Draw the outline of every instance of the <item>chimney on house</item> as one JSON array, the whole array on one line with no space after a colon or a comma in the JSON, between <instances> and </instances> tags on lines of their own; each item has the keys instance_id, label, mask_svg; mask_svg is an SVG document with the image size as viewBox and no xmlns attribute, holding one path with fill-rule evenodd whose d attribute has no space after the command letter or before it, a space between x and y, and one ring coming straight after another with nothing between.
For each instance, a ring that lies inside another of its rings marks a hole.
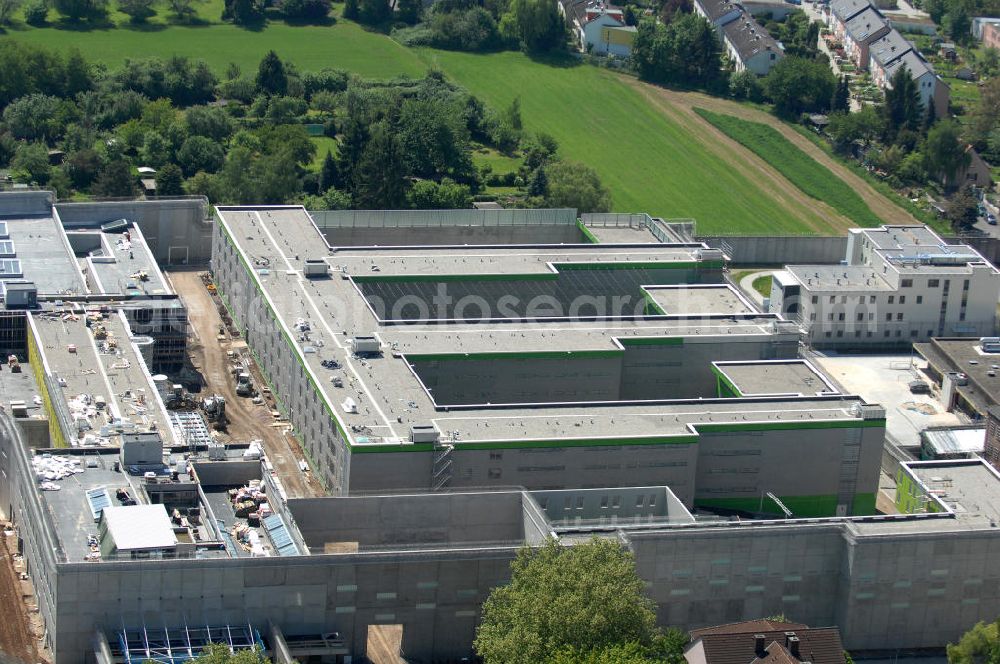
<instances>
[{"instance_id":1,"label":"chimney on house","mask_svg":"<svg viewBox=\"0 0 1000 664\"><path fill-rule=\"evenodd\" d=\"M796 659L800 659L800 639L796 636L792 635L787 638L787 645L790 652L792 656Z\"/></svg>"},{"instance_id":2,"label":"chimney on house","mask_svg":"<svg viewBox=\"0 0 1000 664\"><path fill-rule=\"evenodd\" d=\"M755 652L758 657L762 657L765 653L765 634L755 634L754 636Z\"/></svg>"}]
</instances>

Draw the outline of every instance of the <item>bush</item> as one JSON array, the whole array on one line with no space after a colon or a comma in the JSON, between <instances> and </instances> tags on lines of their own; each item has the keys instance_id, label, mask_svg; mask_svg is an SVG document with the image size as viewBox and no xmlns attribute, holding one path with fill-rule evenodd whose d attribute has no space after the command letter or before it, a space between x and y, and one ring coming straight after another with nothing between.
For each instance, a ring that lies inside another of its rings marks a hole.
<instances>
[{"instance_id":1,"label":"bush","mask_svg":"<svg viewBox=\"0 0 1000 664\"><path fill-rule=\"evenodd\" d=\"M284 0L281 4L281 10L285 18L302 21L323 21L328 17L331 7L330 0Z\"/></svg>"},{"instance_id":2,"label":"bush","mask_svg":"<svg viewBox=\"0 0 1000 664\"><path fill-rule=\"evenodd\" d=\"M499 48L502 43L496 22L490 13L480 6L464 11L445 13L435 12L430 22L430 45L438 48L467 51L485 51Z\"/></svg>"},{"instance_id":3,"label":"bush","mask_svg":"<svg viewBox=\"0 0 1000 664\"><path fill-rule=\"evenodd\" d=\"M36 26L40 26L45 25L49 7L45 0L34 0L24 6L24 16L25 20L29 25Z\"/></svg>"}]
</instances>

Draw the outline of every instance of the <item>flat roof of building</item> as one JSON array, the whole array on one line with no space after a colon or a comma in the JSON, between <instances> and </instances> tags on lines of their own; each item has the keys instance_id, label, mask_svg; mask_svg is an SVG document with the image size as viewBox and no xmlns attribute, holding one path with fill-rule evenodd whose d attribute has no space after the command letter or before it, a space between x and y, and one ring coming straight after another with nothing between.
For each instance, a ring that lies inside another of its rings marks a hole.
<instances>
[{"instance_id":1,"label":"flat roof of building","mask_svg":"<svg viewBox=\"0 0 1000 664\"><path fill-rule=\"evenodd\" d=\"M587 226L587 231L602 244L609 244L624 243L628 244L645 243L654 244L660 242L646 226L595 226Z\"/></svg>"},{"instance_id":2,"label":"flat roof of building","mask_svg":"<svg viewBox=\"0 0 1000 664\"><path fill-rule=\"evenodd\" d=\"M988 519L992 524L1000 523L1000 474L982 459L967 460L912 462L904 465L919 479L929 492L947 506L961 521L970 521Z\"/></svg>"},{"instance_id":3,"label":"flat roof of building","mask_svg":"<svg viewBox=\"0 0 1000 664\"><path fill-rule=\"evenodd\" d=\"M913 348L936 369L941 373L954 372L964 373L968 378L968 384L955 386L957 390L964 396L984 415L988 408L1000 402L1000 353L985 353L978 338L936 338L927 343L916 343Z\"/></svg>"},{"instance_id":4,"label":"flat roof of building","mask_svg":"<svg viewBox=\"0 0 1000 664\"><path fill-rule=\"evenodd\" d=\"M95 278L94 291L106 294L118 294L134 296L144 295L155 296L170 295L172 292L140 230L134 223L121 232L102 233L102 249L81 260L83 264Z\"/></svg>"},{"instance_id":5,"label":"flat roof of building","mask_svg":"<svg viewBox=\"0 0 1000 664\"><path fill-rule=\"evenodd\" d=\"M110 506L103 509L102 518L109 534L112 538L118 551L131 551L152 550L175 547L178 542L165 508L159 504L148 504L146 505Z\"/></svg>"},{"instance_id":6,"label":"flat roof of building","mask_svg":"<svg viewBox=\"0 0 1000 664\"><path fill-rule=\"evenodd\" d=\"M690 284L671 286L650 286L645 288L651 300L663 314L671 315L712 314L747 314L757 312L756 308L732 284Z\"/></svg>"},{"instance_id":7,"label":"flat roof of building","mask_svg":"<svg viewBox=\"0 0 1000 664\"><path fill-rule=\"evenodd\" d=\"M795 278L804 289L811 291L848 290L865 291L887 291L896 290L878 272L869 266L855 265L789 265L784 269Z\"/></svg>"},{"instance_id":8,"label":"flat roof of building","mask_svg":"<svg viewBox=\"0 0 1000 664\"><path fill-rule=\"evenodd\" d=\"M36 403L35 398L40 396L39 388L33 371L26 358L19 358L21 370L19 373L14 373L6 366L0 367L0 408L9 411L11 401L23 401L28 411L29 417L46 417L43 405L40 401ZM6 363L6 356L0 356L0 362Z\"/></svg>"},{"instance_id":9,"label":"flat roof of building","mask_svg":"<svg viewBox=\"0 0 1000 664\"><path fill-rule=\"evenodd\" d=\"M39 295L81 295L87 293L87 287L60 225L50 214L27 217L15 217L5 216L0 219L6 226L9 241L13 243L13 256L8 260L19 260L21 273L13 278L31 280L36 284Z\"/></svg>"},{"instance_id":10,"label":"flat roof of building","mask_svg":"<svg viewBox=\"0 0 1000 664\"><path fill-rule=\"evenodd\" d=\"M788 395L799 396L818 396L840 394L840 392L813 364L806 360L764 360L741 362L713 362L713 366L722 377L742 396Z\"/></svg>"},{"instance_id":11,"label":"flat roof of building","mask_svg":"<svg viewBox=\"0 0 1000 664\"><path fill-rule=\"evenodd\" d=\"M30 314L30 323L37 334L39 350L43 358L45 371L56 379L63 388L62 393L51 396L63 399L71 416L86 422L90 429L71 442L75 445L99 444L117 444L122 429L110 424L111 419L123 421L123 430L158 430L167 445L175 444L173 431L142 359L129 339L127 324L119 312L112 313L97 323L105 328L107 340L95 339L96 324L88 329L83 308L66 306L63 310ZM94 402L97 396L103 397L107 407L99 410ZM104 424L109 428L102 432Z\"/></svg>"},{"instance_id":12,"label":"flat roof of building","mask_svg":"<svg viewBox=\"0 0 1000 664\"><path fill-rule=\"evenodd\" d=\"M571 263L589 268L571 270L599 295L613 268L649 269L668 264L696 269L698 245L588 246L481 248L353 248L331 251L302 207L217 208L221 226L239 250L303 364L354 445L405 444L412 424L434 424L446 438L460 442L498 442L530 440L694 435L695 427L724 422L782 422L860 419L853 407L863 402L852 396L753 401L723 400L588 404L505 404L502 408L472 405L439 410L408 364L435 354L452 357L478 353L511 353L512 358L539 351L622 353L623 344L647 336L654 343L680 344L687 337L783 334L790 341L798 340L798 328L766 314L612 319L502 321L392 324L380 321L358 289L358 277L392 277L407 283L426 275L434 283L473 274L507 284L512 275L556 275L553 265ZM353 337L374 335L382 342L383 357L361 360L350 352ZM302 278L306 258L326 258L334 270L326 278ZM343 388L334 388L330 379L343 376ZM342 367L334 370L322 364L335 359Z\"/></svg>"}]
</instances>

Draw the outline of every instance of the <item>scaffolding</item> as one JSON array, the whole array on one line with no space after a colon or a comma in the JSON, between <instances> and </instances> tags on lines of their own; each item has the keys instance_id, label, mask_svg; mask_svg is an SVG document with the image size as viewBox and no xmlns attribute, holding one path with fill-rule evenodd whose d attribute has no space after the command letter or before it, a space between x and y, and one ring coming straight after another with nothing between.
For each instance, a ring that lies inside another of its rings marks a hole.
<instances>
[{"instance_id":1,"label":"scaffolding","mask_svg":"<svg viewBox=\"0 0 1000 664\"><path fill-rule=\"evenodd\" d=\"M127 664L141 664L151 662L159 664L180 664L193 660L200 655L209 644L223 644L232 652L257 649L264 653L264 644L259 631L249 624L244 625L198 626L151 628L144 626L134 629L123 629L117 633L117 648L112 644L112 653L115 661Z\"/></svg>"}]
</instances>

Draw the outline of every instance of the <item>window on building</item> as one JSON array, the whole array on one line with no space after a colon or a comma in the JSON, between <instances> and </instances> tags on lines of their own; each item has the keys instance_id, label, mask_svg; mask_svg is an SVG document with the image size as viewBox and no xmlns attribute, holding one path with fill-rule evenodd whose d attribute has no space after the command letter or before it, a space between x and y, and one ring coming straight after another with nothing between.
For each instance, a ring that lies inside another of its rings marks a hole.
<instances>
[{"instance_id":1,"label":"window on building","mask_svg":"<svg viewBox=\"0 0 1000 664\"><path fill-rule=\"evenodd\" d=\"M899 299L899 304L905 304L906 298L905 296L901 295Z\"/></svg>"},{"instance_id":2,"label":"window on building","mask_svg":"<svg viewBox=\"0 0 1000 664\"><path fill-rule=\"evenodd\" d=\"M862 321L864 320L864 314L862 313L858 313L857 316L857 321L861 322Z\"/></svg>"},{"instance_id":3,"label":"window on building","mask_svg":"<svg viewBox=\"0 0 1000 664\"><path fill-rule=\"evenodd\" d=\"M895 337L899 338L900 336L901 338L901 330L896 330L895 333Z\"/></svg>"},{"instance_id":4,"label":"window on building","mask_svg":"<svg viewBox=\"0 0 1000 664\"><path fill-rule=\"evenodd\" d=\"M861 330L855 330L854 336L856 337L854 338L859 338L861 335Z\"/></svg>"},{"instance_id":5,"label":"window on building","mask_svg":"<svg viewBox=\"0 0 1000 664\"><path fill-rule=\"evenodd\" d=\"M811 313L810 316L810 321L815 321L816 319L816 313Z\"/></svg>"},{"instance_id":6,"label":"window on building","mask_svg":"<svg viewBox=\"0 0 1000 664\"><path fill-rule=\"evenodd\" d=\"M885 330L884 333L884 337L887 337L887 339L890 335L890 331L889 330Z\"/></svg>"},{"instance_id":7,"label":"window on building","mask_svg":"<svg viewBox=\"0 0 1000 664\"><path fill-rule=\"evenodd\" d=\"M842 296L841 298L841 302L842 304L846 304L847 302L847 296Z\"/></svg>"},{"instance_id":8,"label":"window on building","mask_svg":"<svg viewBox=\"0 0 1000 664\"><path fill-rule=\"evenodd\" d=\"M913 279L902 279L901 282L901 287L905 288L912 287L913 283Z\"/></svg>"},{"instance_id":9,"label":"window on building","mask_svg":"<svg viewBox=\"0 0 1000 664\"><path fill-rule=\"evenodd\" d=\"M898 314L897 312L896 319L898 321L902 321L904 316L905 315L901 312L899 312Z\"/></svg>"},{"instance_id":10,"label":"window on building","mask_svg":"<svg viewBox=\"0 0 1000 664\"><path fill-rule=\"evenodd\" d=\"M927 284L927 286L931 288L935 288L939 287L940 283L940 279L930 279Z\"/></svg>"},{"instance_id":11,"label":"window on building","mask_svg":"<svg viewBox=\"0 0 1000 664\"><path fill-rule=\"evenodd\" d=\"M818 302L818 296L815 296L815 295L811 297L811 300L812 304L817 304Z\"/></svg>"},{"instance_id":12,"label":"window on building","mask_svg":"<svg viewBox=\"0 0 1000 664\"><path fill-rule=\"evenodd\" d=\"M886 313L886 317L885 320L887 321L891 321L892 319L892 313Z\"/></svg>"},{"instance_id":13,"label":"window on building","mask_svg":"<svg viewBox=\"0 0 1000 664\"><path fill-rule=\"evenodd\" d=\"M869 303L874 304L876 301L876 296L872 295L870 296L869 297Z\"/></svg>"},{"instance_id":14,"label":"window on building","mask_svg":"<svg viewBox=\"0 0 1000 664\"><path fill-rule=\"evenodd\" d=\"M918 304L922 304L923 300L923 298L921 295L917 295L919 296L916 296L916 303Z\"/></svg>"},{"instance_id":15,"label":"window on building","mask_svg":"<svg viewBox=\"0 0 1000 664\"><path fill-rule=\"evenodd\" d=\"M963 291L968 291L969 289L970 284L970 280L966 279L963 282Z\"/></svg>"},{"instance_id":16,"label":"window on building","mask_svg":"<svg viewBox=\"0 0 1000 664\"><path fill-rule=\"evenodd\" d=\"M829 302L830 304L834 304L836 301L836 297L834 296L830 296L829 298Z\"/></svg>"},{"instance_id":17,"label":"window on building","mask_svg":"<svg viewBox=\"0 0 1000 664\"><path fill-rule=\"evenodd\" d=\"M865 336L869 338L873 336L873 332L871 331L867 331Z\"/></svg>"},{"instance_id":18,"label":"window on building","mask_svg":"<svg viewBox=\"0 0 1000 664\"><path fill-rule=\"evenodd\" d=\"M895 297L894 295L890 295L889 297L888 295L888 302L889 304L893 304L895 299Z\"/></svg>"},{"instance_id":19,"label":"window on building","mask_svg":"<svg viewBox=\"0 0 1000 664\"><path fill-rule=\"evenodd\" d=\"M874 316L875 316L874 312L869 312L868 315L868 320L870 321L874 321Z\"/></svg>"},{"instance_id":20,"label":"window on building","mask_svg":"<svg viewBox=\"0 0 1000 664\"><path fill-rule=\"evenodd\" d=\"M838 338L842 338L843 336L844 331L842 330L838 330L836 335Z\"/></svg>"},{"instance_id":21,"label":"window on building","mask_svg":"<svg viewBox=\"0 0 1000 664\"><path fill-rule=\"evenodd\" d=\"M831 331L826 331L825 333L825 337L828 338L829 338L832 336Z\"/></svg>"},{"instance_id":22,"label":"window on building","mask_svg":"<svg viewBox=\"0 0 1000 664\"><path fill-rule=\"evenodd\" d=\"M845 312L844 314L843 312L838 314L838 320L840 321L844 321L845 319Z\"/></svg>"},{"instance_id":23,"label":"window on building","mask_svg":"<svg viewBox=\"0 0 1000 664\"><path fill-rule=\"evenodd\" d=\"M833 321L833 313L829 313L831 314L828 314L828 321Z\"/></svg>"}]
</instances>

